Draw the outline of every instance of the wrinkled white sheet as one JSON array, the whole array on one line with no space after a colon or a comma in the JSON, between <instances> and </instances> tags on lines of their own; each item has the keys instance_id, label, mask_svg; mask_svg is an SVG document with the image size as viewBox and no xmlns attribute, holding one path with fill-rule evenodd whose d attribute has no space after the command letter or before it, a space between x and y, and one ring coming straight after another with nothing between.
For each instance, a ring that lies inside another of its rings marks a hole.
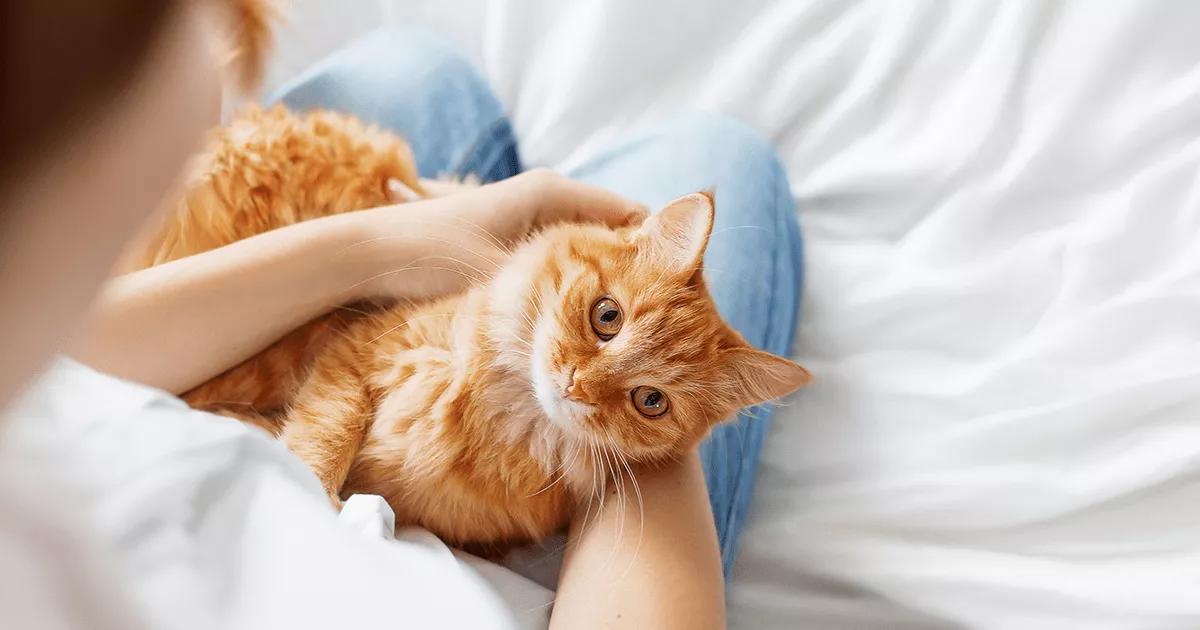
<instances>
[{"instance_id":1,"label":"wrinkled white sheet","mask_svg":"<svg viewBox=\"0 0 1200 630\"><path fill-rule=\"evenodd\" d=\"M713 108L739 116L773 139L787 165L807 239L808 285L796 352L818 379L782 411L770 438L730 597L732 622L742 628L1108 628L1194 628L1200 626L1200 242L1200 4L1169 1L1043 2L695 2L427 1L363 5L355 12L301 1L271 79L278 81L355 33L380 23L424 21L447 33L477 59L512 115L527 163L569 167L612 139L685 108Z\"/></svg>"}]
</instances>

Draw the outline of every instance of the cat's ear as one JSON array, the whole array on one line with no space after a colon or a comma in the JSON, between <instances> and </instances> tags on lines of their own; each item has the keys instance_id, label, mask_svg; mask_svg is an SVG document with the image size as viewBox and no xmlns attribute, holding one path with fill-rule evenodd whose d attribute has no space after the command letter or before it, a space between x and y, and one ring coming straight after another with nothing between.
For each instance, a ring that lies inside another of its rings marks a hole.
<instances>
[{"instance_id":1,"label":"cat's ear","mask_svg":"<svg viewBox=\"0 0 1200 630\"><path fill-rule=\"evenodd\" d=\"M749 347L733 347L721 351L720 360L725 378L734 383L736 388L739 407L754 405L783 397L806 385L811 379L809 372L797 363L770 353Z\"/></svg>"},{"instance_id":2,"label":"cat's ear","mask_svg":"<svg viewBox=\"0 0 1200 630\"><path fill-rule=\"evenodd\" d=\"M647 218L634 236L639 248L639 255L644 256L656 267L672 273L692 273L700 267L705 249L712 229L714 217L714 207L711 194L693 193L679 198L671 202L661 210Z\"/></svg>"}]
</instances>

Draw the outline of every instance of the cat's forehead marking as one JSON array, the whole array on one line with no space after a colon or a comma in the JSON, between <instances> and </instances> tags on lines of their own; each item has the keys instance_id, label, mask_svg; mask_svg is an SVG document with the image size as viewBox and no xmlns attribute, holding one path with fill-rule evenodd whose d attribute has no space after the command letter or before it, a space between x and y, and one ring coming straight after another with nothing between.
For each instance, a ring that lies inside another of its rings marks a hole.
<instances>
[{"instance_id":1,"label":"cat's forehead marking","mask_svg":"<svg viewBox=\"0 0 1200 630\"><path fill-rule=\"evenodd\" d=\"M597 272L602 271L605 266L605 261L612 261L612 255L604 256L597 255L598 252L592 251L586 251L580 248L578 243L573 241L568 243L568 254L571 260L592 269Z\"/></svg>"},{"instance_id":2,"label":"cat's forehead marking","mask_svg":"<svg viewBox=\"0 0 1200 630\"><path fill-rule=\"evenodd\" d=\"M664 329L652 318L646 321L630 321L628 329L600 348L606 370L614 383L628 386L651 385L666 388L687 380L703 361L703 343L683 331Z\"/></svg>"}]
</instances>

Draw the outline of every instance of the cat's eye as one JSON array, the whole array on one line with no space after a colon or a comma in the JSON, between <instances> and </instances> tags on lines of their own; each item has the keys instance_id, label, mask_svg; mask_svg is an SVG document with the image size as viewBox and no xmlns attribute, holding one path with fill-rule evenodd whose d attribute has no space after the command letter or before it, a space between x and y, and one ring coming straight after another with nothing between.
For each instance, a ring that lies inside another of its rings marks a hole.
<instances>
[{"instance_id":1,"label":"cat's eye","mask_svg":"<svg viewBox=\"0 0 1200 630\"><path fill-rule=\"evenodd\" d=\"M592 329L601 340L608 341L620 331L623 321L623 315L619 305L611 298L605 297L598 300L592 307L590 315L590 321Z\"/></svg>"},{"instance_id":2,"label":"cat's eye","mask_svg":"<svg viewBox=\"0 0 1200 630\"><path fill-rule=\"evenodd\" d=\"M632 390L631 395L634 406L644 416L653 418L665 414L669 408L669 402L666 394L653 387L645 386L639 386Z\"/></svg>"}]
</instances>

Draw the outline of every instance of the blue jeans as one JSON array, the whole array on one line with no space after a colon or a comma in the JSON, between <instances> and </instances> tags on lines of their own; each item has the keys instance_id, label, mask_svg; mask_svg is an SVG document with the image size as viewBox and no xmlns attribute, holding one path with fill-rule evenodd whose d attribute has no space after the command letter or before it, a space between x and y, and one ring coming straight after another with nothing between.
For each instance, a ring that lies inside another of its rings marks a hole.
<instances>
[{"instance_id":1,"label":"blue jeans","mask_svg":"<svg viewBox=\"0 0 1200 630\"><path fill-rule=\"evenodd\" d=\"M610 189L655 208L680 195L715 186L718 212L704 261L712 292L720 313L755 346L784 356L789 353L797 320L803 267L801 239L787 178L771 146L748 126L721 115L689 112L608 149L569 175ZM516 139L501 105L474 67L444 40L423 30L377 31L325 59L282 88L273 98L298 111L319 107L350 113L403 135L413 147L422 177L474 174L486 184L521 172ZM735 422L719 426L702 445L701 453L727 577L730 573L755 482L758 457L774 411L765 405L743 411Z\"/></svg>"}]
</instances>

